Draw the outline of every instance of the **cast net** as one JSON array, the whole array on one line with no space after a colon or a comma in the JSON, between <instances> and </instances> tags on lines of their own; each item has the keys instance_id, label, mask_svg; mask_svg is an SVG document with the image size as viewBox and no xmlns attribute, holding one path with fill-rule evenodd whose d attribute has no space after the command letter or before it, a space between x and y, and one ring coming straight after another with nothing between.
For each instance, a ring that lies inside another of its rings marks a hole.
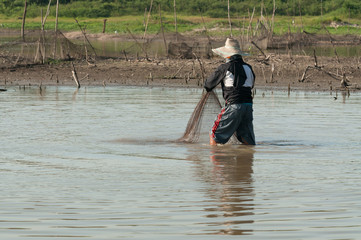
<instances>
[{"instance_id":1,"label":"cast net","mask_svg":"<svg viewBox=\"0 0 361 240\"><path fill-rule=\"evenodd\" d=\"M52 31L30 30L32 31L27 31L23 39L19 37L19 33L16 31L0 32L0 60L4 67L11 67L25 65L50 63L56 60L79 60L92 57L92 53L90 49L88 53L86 51L85 45L76 44L67 39L60 31Z\"/></svg>"},{"instance_id":2,"label":"cast net","mask_svg":"<svg viewBox=\"0 0 361 240\"><path fill-rule=\"evenodd\" d=\"M216 92L211 91L209 92L203 92L202 96L191 115L187 125L184 133L182 137L178 139L179 142L190 143L209 143L209 134L216 118L221 111L222 105L218 97ZM233 135L228 143L234 144L238 144L240 143L234 135Z\"/></svg>"},{"instance_id":3,"label":"cast net","mask_svg":"<svg viewBox=\"0 0 361 240\"><path fill-rule=\"evenodd\" d=\"M178 141L182 142L191 143L209 141L209 133L215 118L220 111L221 107L221 104L216 94L212 91L210 92L203 92L202 96L200 100L196 106L189 120L184 134Z\"/></svg>"},{"instance_id":4,"label":"cast net","mask_svg":"<svg viewBox=\"0 0 361 240\"><path fill-rule=\"evenodd\" d=\"M215 92L211 91L212 92L203 92L202 96L191 115L185 130L184 135L177 141L188 143L209 143L209 134L212 127L217 116L221 110L221 104L217 95Z\"/></svg>"}]
</instances>

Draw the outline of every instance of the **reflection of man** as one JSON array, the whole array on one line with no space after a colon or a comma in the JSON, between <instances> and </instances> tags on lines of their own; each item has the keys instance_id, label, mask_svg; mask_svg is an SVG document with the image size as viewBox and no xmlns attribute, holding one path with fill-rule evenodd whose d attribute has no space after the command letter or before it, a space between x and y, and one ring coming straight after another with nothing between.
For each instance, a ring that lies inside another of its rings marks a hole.
<instances>
[{"instance_id":1,"label":"reflection of man","mask_svg":"<svg viewBox=\"0 0 361 240\"><path fill-rule=\"evenodd\" d=\"M220 65L217 69L205 82L204 87L208 92L215 88L220 83L222 87L223 96L226 101L226 105L225 107L218 116L215 122L210 135L210 144L215 145L218 143L223 144L227 143L231 136L235 133L238 140L244 144L255 145L255 139L253 127L253 119L252 94L251 90L254 86L255 76L251 66L243 61L239 44L237 40L228 38L224 46L213 50L213 52L221 56L226 59L226 63Z\"/></svg>"},{"instance_id":2,"label":"reflection of man","mask_svg":"<svg viewBox=\"0 0 361 240\"><path fill-rule=\"evenodd\" d=\"M240 225L235 230L234 225L254 223L252 221L242 217L253 214L252 212L253 208L251 202L253 198L252 175L253 171L252 167L254 150L250 148L231 148L222 147L213 150L211 157L214 167L214 186L220 186L220 191L217 191L215 196L218 203L218 207L216 211L223 212L222 217L240 217L236 220L226 221L221 225L227 225L227 229L218 230L221 234L240 235L253 231L245 227L240 229ZM208 217L215 217L215 212L212 212Z\"/></svg>"}]
</instances>

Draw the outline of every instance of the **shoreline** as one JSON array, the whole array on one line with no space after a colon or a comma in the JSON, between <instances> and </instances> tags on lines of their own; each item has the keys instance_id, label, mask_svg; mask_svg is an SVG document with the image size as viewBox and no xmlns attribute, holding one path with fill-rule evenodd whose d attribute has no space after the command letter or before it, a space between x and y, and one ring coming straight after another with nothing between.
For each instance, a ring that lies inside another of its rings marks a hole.
<instances>
[{"instance_id":1,"label":"shoreline","mask_svg":"<svg viewBox=\"0 0 361 240\"><path fill-rule=\"evenodd\" d=\"M119 53L111 58L107 55L99 57L91 56L91 62L86 61L87 54L78 51L70 52L59 60L53 60L49 50L45 52L49 55L43 57L48 62L44 64L33 64L39 61L38 54L29 56L9 52L5 48L0 53L0 89L9 86L76 86L72 72L73 63L81 86L144 86L177 87L202 87L204 79L208 77L223 61L221 57L214 56L208 48L196 53L197 49L192 47L186 48L186 43L197 41L197 44L206 43L210 40L204 36L180 36L179 43L174 49L175 53L168 58L153 56L145 58L133 53L133 55ZM252 66L256 76L255 88L313 91L361 91L361 56L347 57L339 57L335 51L335 57L319 56L314 52L313 56L292 54L284 45L290 44L287 39L279 37L272 44L278 44L278 49L289 53L272 53L260 48L256 49L257 45L253 46L253 53L249 56L244 56L244 60ZM126 38L132 42L138 43L136 39L130 39L130 35L104 34L88 34L89 39L104 42L108 39L118 38L118 40ZM307 34L299 38L295 35L292 44L306 43L299 39L308 40L308 44L314 44L324 46L329 46L330 42L324 42L322 36L312 36L312 42ZM71 40L76 40L84 36L79 32L64 33L64 45L72 44ZM355 44L359 36L340 36L332 42L332 44L349 42ZM17 46L24 47L24 53L30 52L40 45L33 42L26 44L16 42ZM168 35L168 47L176 35ZM79 49L84 50L82 45L73 45ZM223 44L225 38L216 40ZM49 33L49 40L53 36ZM216 39L212 38L214 44ZM202 53L206 55L202 57Z\"/></svg>"},{"instance_id":2,"label":"shoreline","mask_svg":"<svg viewBox=\"0 0 361 240\"><path fill-rule=\"evenodd\" d=\"M194 59L156 59L151 61L141 60L108 59L98 60L92 65L84 61L78 61L74 62L75 67L81 87L88 86L148 86L171 87L203 87L203 78L208 76L222 63L222 59L217 57L212 59L202 59L198 61ZM358 58L340 58L340 64L334 57L318 57L319 66L315 67L312 56L294 56L278 55L271 56L267 62L262 56L252 57L245 57L245 61L251 64L256 75L255 88L294 90L313 91L328 91L332 90L361 91L361 70ZM16 66L8 67L0 67L0 89L9 86L77 86L72 76L71 62L62 62L57 64ZM342 79L346 79L349 86L341 86ZM343 71L344 76L340 75Z\"/></svg>"}]
</instances>

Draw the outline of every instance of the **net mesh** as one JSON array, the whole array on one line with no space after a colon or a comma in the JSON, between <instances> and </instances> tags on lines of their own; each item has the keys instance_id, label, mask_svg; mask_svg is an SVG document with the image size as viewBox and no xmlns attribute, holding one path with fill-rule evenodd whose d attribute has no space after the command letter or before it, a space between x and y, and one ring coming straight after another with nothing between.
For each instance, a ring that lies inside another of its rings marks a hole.
<instances>
[{"instance_id":1,"label":"net mesh","mask_svg":"<svg viewBox=\"0 0 361 240\"><path fill-rule=\"evenodd\" d=\"M212 91L208 92L203 92L202 96L191 115L187 125L183 136L177 140L180 142L189 143L209 143L209 134L212 127L215 119L220 112L222 107L221 103L216 93ZM232 143L238 142L233 136L230 141Z\"/></svg>"},{"instance_id":2,"label":"net mesh","mask_svg":"<svg viewBox=\"0 0 361 240\"><path fill-rule=\"evenodd\" d=\"M218 97L216 92L211 91L209 92L203 92L202 96L192 113L187 124L185 131L182 137L178 139L178 142L191 143L209 143L209 134L216 118L221 111L222 105ZM228 143L231 144L240 144L235 135L233 135Z\"/></svg>"},{"instance_id":3,"label":"net mesh","mask_svg":"<svg viewBox=\"0 0 361 240\"><path fill-rule=\"evenodd\" d=\"M178 140L181 142L194 143L200 141L204 141L204 138L209 139L208 133L211 128L211 124L213 123L211 119L214 119L216 115L221 109L221 104L216 94L212 91L210 92L203 92L202 96L191 115L189 120L185 131L183 136Z\"/></svg>"},{"instance_id":4,"label":"net mesh","mask_svg":"<svg viewBox=\"0 0 361 240\"><path fill-rule=\"evenodd\" d=\"M84 45L76 44L67 39L60 31L49 31L33 30L27 32L24 38L20 38L16 32L4 33L6 37L3 37L0 43L0 58L4 66L24 65L40 63L41 64L55 59L60 60L72 60L76 59L78 60L83 59L86 57L90 58L92 55L91 49L87 52Z\"/></svg>"},{"instance_id":5,"label":"net mesh","mask_svg":"<svg viewBox=\"0 0 361 240\"><path fill-rule=\"evenodd\" d=\"M212 43L206 39L194 41L194 38L185 36L178 33L175 34L169 33L165 35L159 34L145 38L140 38L133 35L125 37L104 35L100 42L96 39L88 38L88 34L80 34L68 33L64 34L60 31L43 30L28 30L23 38L20 37L19 31L0 31L0 62L6 67L35 64L45 64L53 61L86 60L91 62L97 59L108 58L125 58L127 59L156 58L193 59L197 57L202 58L208 58L212 56L211 49Z\"/></svg>"}]
</instances>

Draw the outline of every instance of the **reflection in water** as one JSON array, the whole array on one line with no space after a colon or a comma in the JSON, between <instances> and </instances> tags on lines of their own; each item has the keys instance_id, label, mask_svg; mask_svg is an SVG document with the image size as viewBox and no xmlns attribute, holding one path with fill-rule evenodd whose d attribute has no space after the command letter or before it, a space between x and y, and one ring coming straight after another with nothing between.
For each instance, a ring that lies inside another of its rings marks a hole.
<instances>
[{"instance_id":1,"label":"reflection in water","mask_svg":"<svg viewBox=\"0 0 361 240\"><path fill-rule=\"evenodd\" d=\"M211 232L207 234L243 235L252 233L252 229L246 227L247 224L251 224L254 222L248 216L253 215L253 197L254 195L252 183L253 168L252 170L254 150L252 146L226 145L220 147L218 146L211 149L210 156L212 165L212 169L208 173L203 169L201 174L204 181L208 183L208 187L205 193L217 204L203 209L208 213L204 216L208 219L206 225L214 227L219 226L220 229Z\"/></svg>"}]
</instances>

